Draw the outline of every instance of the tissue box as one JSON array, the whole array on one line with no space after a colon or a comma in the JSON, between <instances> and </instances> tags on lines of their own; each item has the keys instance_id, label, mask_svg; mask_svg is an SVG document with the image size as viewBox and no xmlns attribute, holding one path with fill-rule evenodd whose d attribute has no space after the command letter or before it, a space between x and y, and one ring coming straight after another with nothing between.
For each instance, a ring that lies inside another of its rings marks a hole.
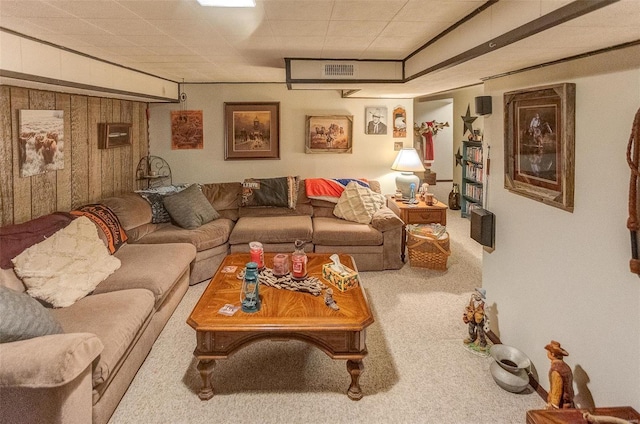
<instances>
[{"instance_id":1,"label":"tissue box","mask_svg":"<svg viewBox=\"0 0 640 424\"><path fill-rule=\"evenodd\" d=\"M350 272L346 275L341 275L341 273L335 271L332 267L332 263L327 264L323 264L322 271L322 276L333 285L343 292L349 290L350 288L357 287L359 281L358 277L358 273L348 267L344 267Z\"/></svg>"}]
</instances>

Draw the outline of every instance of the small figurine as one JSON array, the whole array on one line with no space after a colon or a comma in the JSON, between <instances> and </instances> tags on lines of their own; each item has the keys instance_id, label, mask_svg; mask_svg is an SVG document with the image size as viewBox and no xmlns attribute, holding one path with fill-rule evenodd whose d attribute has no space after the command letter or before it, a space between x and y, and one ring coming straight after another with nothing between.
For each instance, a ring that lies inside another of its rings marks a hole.
<instances>
[{"instance_id":1,"label":"small figurine","mask_svg":"<svg viewBox=\"0 0 640 424\"><path fill-rule=\"evenodd\" d=\"M571 368L564 362L563 357L570 355L566 350L562 348L559 342L553 340L544 348L548 351L547 355L551 362L549 373L550 389L548 395L546 409L566 409L575 408L574 402L573 379Z\"/></svg>"},{"instance_id":2,"label":"small figurine","mask_svg":"<svg viewBox=\"0 0 640 424\"><path fill-rule=\"evenodd\" d=\"M335 301L332 296L333 292L331 288L328 288L325 293L325 295L324 300L326 305L330 308L336 311L340 309L336 302Z\"/></svg>"},{"instance_id":3,"label":"small figurine","mask_svg":"<svg viewBox=\"0 0 640 424\"><path fill-rule=\"evenodd\" d=\"M484 326L486 322L485 311L485 303L483 299L486 299L486 290L482 288L476 288L469 301L469 304L465 307L465 311L463 315L463 322L468 324L468 332L469 336L463 342L468 345L473 344L478 341L477 346L480 351L486 351L487 345Z\"/></svg>"}]
</instances>

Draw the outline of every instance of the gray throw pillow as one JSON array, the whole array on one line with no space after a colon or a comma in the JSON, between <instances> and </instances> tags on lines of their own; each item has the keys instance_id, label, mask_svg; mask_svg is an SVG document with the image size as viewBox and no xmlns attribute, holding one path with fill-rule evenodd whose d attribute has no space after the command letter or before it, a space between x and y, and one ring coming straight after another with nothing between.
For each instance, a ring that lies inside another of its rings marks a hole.
<instances>
[{"instance_id":1,"label":"gray throw pillow","mask_svg":"<svg viewBox=\"0 0 640 424\"><path fill-rule=\"evenodd\" d=\"M167 196L163 199L164 205L172 219L178 226L187 229L194 229L220 217L219 213L214 209L197 184L193 184L186 189L178 193Z\"/></svg>"},{"instance_id":2,"label":"gray throw pillow","mask_svg":"<svg viewBox=\"0 0 640 424\"><path fill-rule=\"evenodd\" d=\"M0 285L0 330L0 343L10 342L29 339L41 336L63 333L63 329L58 322L49 311L36 300L27 294L17 292Z\"/></svg>"}]
</instances>

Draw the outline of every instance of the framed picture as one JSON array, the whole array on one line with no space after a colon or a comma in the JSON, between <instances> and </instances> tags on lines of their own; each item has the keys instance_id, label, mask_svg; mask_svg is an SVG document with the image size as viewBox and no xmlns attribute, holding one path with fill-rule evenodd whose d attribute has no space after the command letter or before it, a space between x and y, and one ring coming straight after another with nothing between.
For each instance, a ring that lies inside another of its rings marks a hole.
<instances>
[{"instance_id":1,"label":"framed picture","mask_svg":"<svg viewBox=\"0 0 640 424\"><path fill-rule=\"evenodd\" d=\"M20 129L19 140L19 168L21 177L28 177L41 174L49 171L64 169L64 110L19 110L19 125Z\"/></svg>"},{"instance_id":2,"label":"framed picture","mask_svg":"<svg viewBox=\"0 0 640 424\"><path fill-rule=\"evenodd\" d=\"M127 123L99 123L99 142L98 147L101 149L108 149L131 145L131 129L132 125Z\"/></svg>"},{"instance_id":3,"label":"framed picture","mask_svg":"<svg viewBox=\"0 0 640 424\"><path fill-rule=\"evenodd\" d=\"M306 153L352 153L352 138L353 115L328 115L326 116L306 116Z\"/></svg>"},{"instance_id":4,"label":"framed picture","mask_svg":"<svg viewBox=\"0 0 640 424\"><path fill-rule=\"evenodd\" d=\"M404 107L400 106L396 106L393 110L393 138L399 138L406 137L407 126L406 123L406 112Z\"/></svg>"},{"instance_id":5,"label":"framed picture","mask_svg":"<svg viewBox=\"0 0 640 424\"><path fill-rule=\"evenodd\" d=\"M574 205L574 171L575 107L575 84L565 83L504 93L505 123L505 188L514 193L572 212Z\"/></svg>"},{"instance_id":6,"label":"framed picture","mask_svg":"<svg viewBox=\"0 0 640 424\"><path fill-rule=\"evenodd\" d=\"M365 129L365 134L374 135L382 135L387 134L387 108L382 106L377 106L373 107L365 107L365 120L366 124Z\"/></svg>"},{"instance_id":7,"label":"framed picture","mask_svg":"<svg viewBox=\"0 0 640 424\"><path fill-rule=\"evenodd\" d=\"M279 138L279 102L247 103L225 103L225 160L268 159L280 159Z\"/></svg>"},{"instance_id":8,"label":"framed picture","mask_svg":"<svg viewBox=\"0 0 640 424\"><path fill-rule=\"evenodd\" d=\"M194 149L203 149L203 115L202 110L179 110L175 111L171 111L171 146L172 150Z\"/></svg>"}]
</instances>

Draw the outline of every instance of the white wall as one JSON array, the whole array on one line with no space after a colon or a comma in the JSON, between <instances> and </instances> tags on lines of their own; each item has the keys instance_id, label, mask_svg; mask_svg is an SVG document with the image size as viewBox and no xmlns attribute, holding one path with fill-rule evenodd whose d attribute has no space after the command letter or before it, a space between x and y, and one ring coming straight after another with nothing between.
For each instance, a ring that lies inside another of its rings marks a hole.
<instances>
[{"instance_id":1,"label":"white wall","mask_svg":"<svg viewBox=\"0 0 640 424\"><path fill-rule=\"evenodd\" d=\"M442 123L448 122L449 126L442 129L437 134L433 136L434 148L434 160L430 168L436 175L437 180L444 181L449 181L453 180L453 169L452 165L453 145L453 99L444 99L426 102L422 102L414 104L414 122L420 125L424 122L436 121ZM424 137L422 137L422 143L424 143Z\"/></svg>"},{"instance_id":2,"label":"white wall","mask_svg":"<svg viewBox=\"0 0 640 424\"><path fill-rule=\"evenodd\" d=\"M640 411L640 277L629 272L630 247L629 232L626 227L628 189L630 172L626 162L626 147L635 113L640 105L640 46L488 81L484 91L493 97L493 114L484 119L485 141L492 144L492 171L488 209L496 214L496 251L483 253L483 285L487 290L488 303L493 305L493 327L499 334L503 343L519 348L532 359L543 387L549 388L547 375L549 364L544 347L551 339L559 341L570 354L565 361L572 367L576 383L576 400L579 406L605 406L630 405ZM570 213L509 192L504 189L503 92L513 90L562 82L576 83L575 185L575 210Z\"/></svg>"},{"instance_id":3,"label":"white wall","mask_svg":"<svg viewBox=\"0 0 640 424\"><path fill-rule=\"evenodd\" d=\"M395 106L402 105L407 113L407 123L413 122L413 101L409 99L343 99L337 91L288 90L284 84L188 84L183 86L187 96L187 108L191 110L203 110L204 128L204 150L171 150L170 139L170 111L182 109L180 104L150 104L150 148L151 154L163 157L171 166L175 182L207 182L241 181L245 178L261 178L291 175L299 175L303 177L360 177L380 180L384 194L395 192L395 172L390 169L395 157L394 142L402 141L406 147L412 146L412 131L404 138L393 138L391 119L387 119L388 135L365 135L365 107L376 106L386 106L389 115ZM224 102L269 102L280 102L280 160L224 160ZM305 133L306 115L353 115L353 154L305 154Z\"/></svg>"}]
</instances>

